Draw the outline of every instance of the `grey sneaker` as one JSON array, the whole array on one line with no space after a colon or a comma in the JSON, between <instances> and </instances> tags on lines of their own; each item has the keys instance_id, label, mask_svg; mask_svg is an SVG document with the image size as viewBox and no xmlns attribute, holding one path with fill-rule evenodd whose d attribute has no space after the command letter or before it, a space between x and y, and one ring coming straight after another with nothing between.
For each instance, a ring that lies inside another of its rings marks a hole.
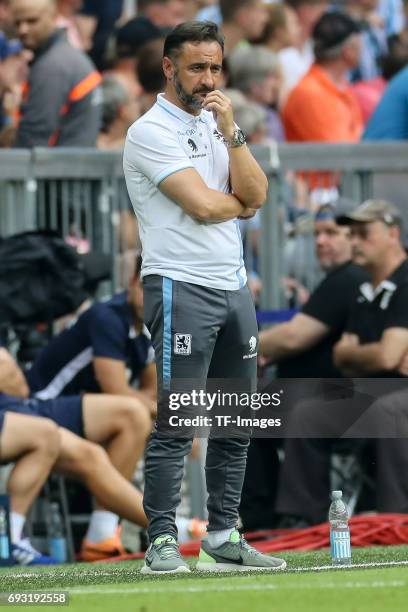
<instances>
[{"instance_id":1,"label":"grey sneaker","mask_svg":"<svg viewBox=\"0 0 408 612\"><path fill-rule=\"evenodd\" d=\"M156 538L150 545L145 555L145 564L141 570L142 574L159 573L190 573L189 567L180 554L177 542L173 536L166 534Z\"/></svg>"},{"instance_id":2,"label":"grey sneaker","mask_svg":"<svg viewBox=\"0 0 408 612\"><path fill-rule=\"evenodd\" d=\"M211 572L234 571L267 571L282 570L286 568L286 562L281 559L272 557L261 553L247 543L237 530L233 530L229 540L216 548L211 547L207 539L202 540L201 548L198 562L196 568L198 570Z\"/></svg>"}]
</instances>

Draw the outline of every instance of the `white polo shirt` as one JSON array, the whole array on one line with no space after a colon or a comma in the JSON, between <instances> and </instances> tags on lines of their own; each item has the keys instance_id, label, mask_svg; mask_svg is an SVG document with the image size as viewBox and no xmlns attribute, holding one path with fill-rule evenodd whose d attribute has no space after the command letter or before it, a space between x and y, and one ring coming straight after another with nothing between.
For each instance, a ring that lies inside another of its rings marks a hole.
<instances>
[{"instance_id":1,"label":"white polo shirt","mask_svg":"<svg viewBox=\"0 0 408 612\"><path fill-rule=\"evenodd\" d=\"M130 127L128 133L124 153L124 169L129 195L138 219L143 253L142 276L155 274L177 280L224 290L236 290L244 286L246 282L241 236L237 219L219 223L205 223L196 220L184 212L180 205L163 194L159 188L161 181L173 173L189 168L195 168L209 188L230 194L229 169L229 155L212 114L203 110L199 116L193 116L171 103L159 93L156 104Z\"/></svg>"}]
</instances>

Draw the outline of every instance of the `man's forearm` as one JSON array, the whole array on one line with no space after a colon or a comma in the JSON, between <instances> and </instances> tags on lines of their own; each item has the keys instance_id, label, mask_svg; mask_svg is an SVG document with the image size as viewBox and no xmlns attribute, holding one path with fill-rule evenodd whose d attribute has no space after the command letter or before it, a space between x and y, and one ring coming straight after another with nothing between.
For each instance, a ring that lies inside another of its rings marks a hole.
<instances>
[{"instance_id":1,"label":"man's forearm","mask_svg":"<svg viewBox=\"0 0 408 612\"><path fill-rule=\"evenodd\" d=\"M230 169L230 175L231 185L233 192L245 207L259 209L264 203L267 197L268 181L266 176L246 145L229 149Z\"/></svg>"},{"instance_id":2,"label":"man's forearm","mask_svg":"<svg viewBox=\"0 0 408 612\"><path fill-rule=\"evenodd\" d=\"M210 223L218 223L227 221L239 217L245 210L245 208L239 199L234 194L226 194L209 188L208 193L208 197L204 205L200 207L199 220Z\"/></svg>"},{"instance_id":3,"label":"man's forearm","mask_svg":"<svg viewBox=\"0 0 408 612\"><path fill-rule=\"evenodd\" d=\"M335 352L335 364L342 370L350 370L354 372L356 376L362 376L386 369L384 363L383 355L380 343L371 343L360 345L347 347L343 347L337 356Z\"/></svg>"},{"instance_id":4,"label":"man's forearm","mask_svg":"<svg viewBox=\"0 0 408 612\"><path fill-rule=\"evenodd\" d=\"M275 363L279 360L294 354L300 350L296 345L293 336L290 332L290 330L286 324L282 324L275 329L266 330L260 333L259 338L259 350L260 354L267 358L270 363Z\"/></svg>"}]
</instances>

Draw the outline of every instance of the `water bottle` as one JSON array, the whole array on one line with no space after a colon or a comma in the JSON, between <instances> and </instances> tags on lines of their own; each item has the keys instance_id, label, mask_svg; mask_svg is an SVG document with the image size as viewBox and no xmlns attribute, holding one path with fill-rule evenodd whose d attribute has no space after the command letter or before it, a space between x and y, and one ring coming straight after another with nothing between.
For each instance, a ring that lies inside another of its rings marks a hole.
<instances>
[{"instance_id":1,"label":"water bottle","mask_svg":"<svg viewBox=\"0 0 408 612\"><path fill-rule=\"evenodd\" d=\"M63 563L67 560L66 540L64 536L64 531L62 518L59 509L58 503L54 502L50 504L47 524L48 544L49 554L56 559L58 562Z\"/></svg>"},{"instance_id":2,"label":"water bottle","mask_svg":"<svg viewBox=\"0 0 408 612\"><path fill-rule=\"evenodd\" d=\"M331 495L332 501L329 509L329 513L328 517L330 526L331 557L333 565L351 565L351 555L350 532L348 524L348 514L347 509L342 499L342 491L333 491Z\"/></svg>"},{"instance_id":3,"label":"water bottle","mask_svg":"<svg viewBox=\"0 0 408 612\"><path fill-rule=\"evenodd\" d=\"M10 545L8 532L7 513L6 508L0 505L0 559L3 564L10 559Z\"/></svg>"}]
</instances>

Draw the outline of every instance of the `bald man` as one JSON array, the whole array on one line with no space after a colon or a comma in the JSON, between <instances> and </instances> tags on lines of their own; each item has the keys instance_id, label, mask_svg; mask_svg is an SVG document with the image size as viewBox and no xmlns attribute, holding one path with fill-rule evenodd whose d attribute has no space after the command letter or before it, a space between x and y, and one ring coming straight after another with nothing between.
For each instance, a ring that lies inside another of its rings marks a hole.
<instances>
[{"instance_id":1,"label":"bald man","mask_svg":"<svg viewBox=\"0 0 408 612\"><path fill-rule=\"evenodd\" d=\"M95 146L100 127L101 108L99 87L101 78L88 57L81 51L70 46L65 31L56 26L57 8L55 0L11 0L11 15L17 34L25 48L31 50L34 55L28 80L24 89L24 97L21 109L21 119L18 129L15 146L27 148L38 146Z\"/></svg>"}]
</instances>

